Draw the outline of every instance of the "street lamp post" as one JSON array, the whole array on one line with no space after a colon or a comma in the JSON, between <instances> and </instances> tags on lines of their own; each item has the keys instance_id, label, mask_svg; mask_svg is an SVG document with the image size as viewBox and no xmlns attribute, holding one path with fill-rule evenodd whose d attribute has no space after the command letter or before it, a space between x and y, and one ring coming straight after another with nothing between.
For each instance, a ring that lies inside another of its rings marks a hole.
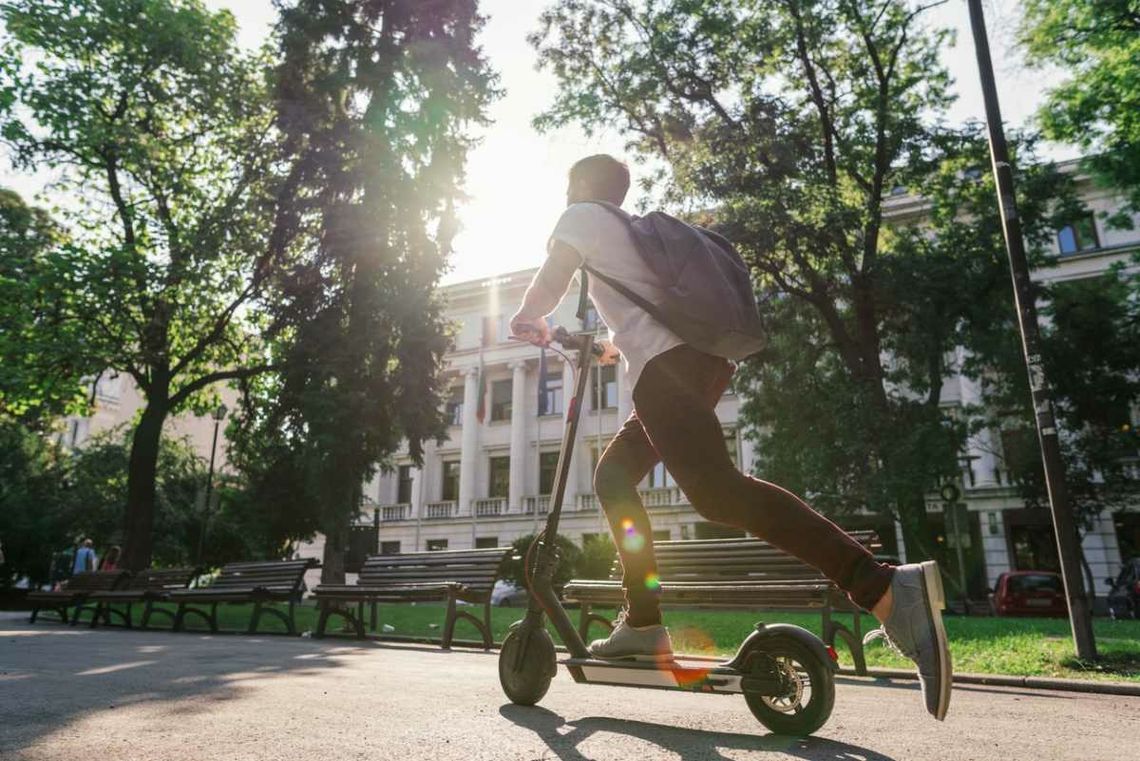
<instances>
[{"instance_id":1,"label":"street lamp post","mask_svg":"<svg viewBox=\"0 0 1140 761\"><path fill-rule=\"evenodd\" d=\"M198 546L196 562L200 565L202 561L204 546L204 542L207 531L210 512L210 502L212 494L212 485L215 463L216 448L220 424L225 417L228 411L224 404L220 404L212 414L215 423L213 435L210 460L205 492L205 498L202 523Z\"/></svg>"},{"instance_id":2,"label":"street lamp post","mask_svg":"<svg viewBox=\"0 0 1140 761\"><path fill-rule=\"evenodd\" d=\"M1081 659L1090 660L1097 656L1088 599L1085 594L1079 563L1078 535L1067 492L1052 399L1047 383L1040 350L1037 316L1015 197L1013 178L1000 112L981 0L967 0L984 101L993 172L995 177L1004 238L1010 263L1015 301L1047 487L1076 652Z\"/></svg>"}]
</instances>

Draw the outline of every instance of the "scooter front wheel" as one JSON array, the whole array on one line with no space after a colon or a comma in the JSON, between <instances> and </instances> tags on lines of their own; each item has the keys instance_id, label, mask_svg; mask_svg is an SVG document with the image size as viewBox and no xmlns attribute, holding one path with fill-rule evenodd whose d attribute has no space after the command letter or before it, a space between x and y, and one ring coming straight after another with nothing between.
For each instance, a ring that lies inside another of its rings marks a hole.
<instances>
[{"instance_id":1,"label":"scooter front wheel","mask_svg":"<svg viewBox=\"0 0 1140 761\"><path fill-rule=\"evenodd\" d=\"M555 648L552 638L545 628L528 629L524 624L514 626L504 641L500 651L498 665L500 681L503 691L513 703L521 705L534 705L544 697L557 670Z\"/></svg>"},{"instance_id":2,"label":"scooter front wheel","mask_svg":"<svg viewBox=\"0 0 1140 761\"><path fill-rule=\"evenodd\" d=\"M744 695L751 712L764 726L776 733L801 736L813 733L825 724L833 709L835 691L833 673L828 665L802 643L789 637L778 637L759 643L745 661L748 671L769 680L774 678L784 686L780 694L772 695L769 691L751 692L746 689Z\"/></svg>"}]
</instances>

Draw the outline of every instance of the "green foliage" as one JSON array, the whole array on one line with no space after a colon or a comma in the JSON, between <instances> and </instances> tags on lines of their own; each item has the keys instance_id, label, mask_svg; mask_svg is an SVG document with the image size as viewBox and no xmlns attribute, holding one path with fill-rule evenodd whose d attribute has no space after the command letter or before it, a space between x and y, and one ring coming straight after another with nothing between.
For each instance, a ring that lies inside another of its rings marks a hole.
<instances>
[{"instance_id":1,"label":"green foliage","mask_svg":"<svg viewBox=\"0 0 1140 761\"><path fill-rule=\"evenodd\" d=\"M90 365L79 336L73 333L66 338L73 348L72 352L63 354L55 350L58 338L74 327L64 318L69 296L59 292L52 275L54 269L53 248L63 242L62 233L45 210L27 205L16 192L0 189L0 359L0 414L18 419L28 425L44 426L57 415L84 411L83 395L79 377Z\"/></svg>"},{"instance_id":2,"label":"green foliage","mask_svg":"<svg viewBox=\"0 0 1140 761\"><path fill-rule=\"evenodd\" d=\"M1092 519L1106 509L1118 509L1135 500L1140 488L1134 469L1140 458L1140 439L1132 423L1132 410L1140 400L1140 321L1140 277L1117 266L1098 278L1053 283L1047 287L1043 309L1042 351L1062 433L1060 440L1071 502L1084 529L1091 528ZM1048 497L1021 365L1005 368L1010 381L992 384L991 404L1006 414L995 421L1006 429L1011 446L1006 459L1028 504L1047 507Z\"/></svg>"},{"instance_id":3,"label":"green foliage","mask_svg":"<svg viewBox=\"0 0 1140 761\"><path fill-rule=\"evenodd\" d=\"M443 435L440 371L448 344L436 288L455 229L453 210L470 141L464 129L483 120L483 109L493 93L492 78L473 39L482 22L470 0L376 2L372 0L333 3L303 0L282 10L280 37L282 58L274 77L278 127L283 139L281 161L292 166L288 181L294 190L282 214L305 233L287 270L275 280L271 320L280 327L273 349L284 371L251 386L241 436L245 452L238 459L262 474L293 466L310 500L307 513L326 534L325 580L342 578L344 533L359 507L361 486L406 439L413 460L422 458L422 441Z\"/></svg>"},{"instance_id":4,"label":"green foliage","mask_svg":"<svg viewBox=\"0 0 1140 761\"><path fill-rule=\"evenodd\" d=\"M578 559L574 574L577 578L592 579L608 579L615 559L617 555L611 536L607 534L600 534L588 538L584 543Z\"/></svg>"},{"instance_id":5,"label":"green foliage","mask_svg":"<svg viewBox=\"0 0 1140 761\"><path fill-rule=\"evenodd\" d=\"M553 585L556 590L561 590L569 580L580 576L579 569L583 550L566 536L560 534L556 537L557 557L557 564L553 578ZM517 539L511 544L512 550L498 572L501 578L509 580L520 588L529 588L526 576L527 566L527 556L536 538L537 534L528 534Z\"/></svg>"},{"instance_id":6,"label":"green foliage","mask_svg":"<svg viewBox=\"0 0 1140 761\"><path fill-rule=\"evenodd\" d=\"M35 584L49 581L48 561L53 553L72 546L79 537L92 537L101 556L110 546L123 544L131 443L122 430L94 436L82 449L66 452L42 436L8 420L0 426L0 535L7 562L0 574L0 586L27 574ZM282 557L290 538L273 519L273 509L256 499L243 483L215 476L216 504L206 516L203 508L207 466L186 441L164 438L159 453L156 482L156 513L153 563L159 566L181 566L197 564L199 540L205 526L202 563L213 568L231 561Z\"/></svg>"},{"instance_id":7,"label":"green foliage","mask_svg":"<svg viewBox=\"0 0 1140 761\"><path fill-rule=\"evenodd\" d=\"M26 575L36 582L46 582L50 575L49 565L52 552L67 546L68 527L60 511L53 508L61 500L61 452L44 438L8 418L0 417L0 541L3 545L4 564L0 566L0 587L7 586L16 578Z\"/></svg>"},{"instance_id":8,"label":"green foliage","mask_svg":"<svg viewBox=\"0 0 1140 761\"><path fill-rule=\"evenodd\" d=\"M1031 64L1062 66L1071 76L1049 93L1037 116L1047 138L1074 144L1092 155L1084 162L1097 176L1129 193L1133 207L1140 210L1140 5L1134 0L1027 0L1020 34Z\"/></svg>"},{"instance_id":9,"label":"green foliage","mask_svg":"<svg viewBox=\"0 0 1140 761\"><path fill-rule=\"evenodd\" d=\"M883 360L890 344L904 345L900 331L908 329L907 308L895 302L906 268L896 265L884 218L884 196L895 187L916 188L944 159L942 141L953 136L938 122L950 101L949 79L939 57L949 33L923 27L923 15L905 3L831 2L804 0L728 0L658 4L564 0L542 15L542 30L533 36L543 66L554 72L560 84L552 106L535 121L542 128L578 121L588 128L619 125L639 158L660 169L648 180L664 201L716 225L736 245L753 270L774 341L769 353L743 370L739 385L747 400L743 415L757 430L762 468L829 507L857 505L904 515L909 547L923 547L924 492L942 476L953 474L960 439L934 402L904 391L895 383L901 374L924 378L926 386L939 387L946 369L925 362L933 347L915 347L915 361L898 368ZM933 340L943 350L952 347L946 334Z\"/></svg>"},{"instance_id":10,"label":"green foliage","mask_svg":"<svg viewBox=\"0 0 1140 761\"><path fill-rule=\"evenodd\" d=\"M6 33L0 52L0 132L21 169L58 168L71 201L59 216L68 236L54 244L36 276L8 295L33 304L40 288L50 295L51 320L28 313L4 359L17 363L0 378L18 381L0 388L6 407L45 406L45 387L17 382L51 368L76 380L110 370L129 374L147 401L132 443L126 564L136 568L149 563L155 494L154 479L162 421L169 414L206 404L211 383L250 376L264 369L256 336L261 312L253 308L264 281L290 239L287 232L274 231L271 110L261 58L238 52L234 19L228 12L209 13L198 0L5 0L0 7Z\"/></svg>"}]
</instances>

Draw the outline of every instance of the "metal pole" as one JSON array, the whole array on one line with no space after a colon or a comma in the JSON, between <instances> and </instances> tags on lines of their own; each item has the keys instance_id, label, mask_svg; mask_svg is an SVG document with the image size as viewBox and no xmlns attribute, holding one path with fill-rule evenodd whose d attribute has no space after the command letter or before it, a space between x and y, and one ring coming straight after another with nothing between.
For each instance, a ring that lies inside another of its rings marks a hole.
<instances>
[{"instance_id":1,"label":"metal pole","mask_svg":"<svg viewBox=\"0 0 1140 761\"><path fill-rule=\"evenodd\" d=\"M990 148L1005 242L1010 263L1015 302L1032 397L1035 419L1059 554L1062 576L1069 608L1072 634L1078 657L1091 661L1097 654L1088 599L1085 595L1079 561L1078 534L1067 491L1052 401L1040 352L1037 316L1015 197L1012 171L1003 129L981 0L967 0L985 106Z\"/></svg>"},{"instance_id":2,"label":"metal pole","mask_svg":"<svg viewBox=\"0 0 1140 761\"><path fill-rule=\"evenodd\" d=\"M204 541L208 525L208 521L210 510L210 503L212 487L212 481L215 463L216 445L220 423L220 419L215 418L215 426L213 434L211 453L205 495L204 509L202 527L200 534L197 553L196 564L201 565L204 548Z\"/></svg>"}]
</instances>

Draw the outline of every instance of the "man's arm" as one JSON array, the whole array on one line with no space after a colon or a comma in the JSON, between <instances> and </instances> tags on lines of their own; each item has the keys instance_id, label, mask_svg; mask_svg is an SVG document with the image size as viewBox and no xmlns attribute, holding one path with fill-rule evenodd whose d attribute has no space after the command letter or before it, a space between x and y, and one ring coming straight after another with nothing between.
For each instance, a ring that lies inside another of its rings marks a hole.
<instances>
[{"instance_id":1,"label":"man's arm","mask_svg":"<svg viewBox=\"0 0 1140 761\"><path fill-rule=\"evenodd\" d=\"M549 330L544 317L553 312L564 296L576 270L581 265L582 257L574 248L561 241L553 241L546 260L529 285L519 309L510 322L513 335L532 340L532 336L540 339L542 344L549 343Z\"/></svg>"}]
</instances>

